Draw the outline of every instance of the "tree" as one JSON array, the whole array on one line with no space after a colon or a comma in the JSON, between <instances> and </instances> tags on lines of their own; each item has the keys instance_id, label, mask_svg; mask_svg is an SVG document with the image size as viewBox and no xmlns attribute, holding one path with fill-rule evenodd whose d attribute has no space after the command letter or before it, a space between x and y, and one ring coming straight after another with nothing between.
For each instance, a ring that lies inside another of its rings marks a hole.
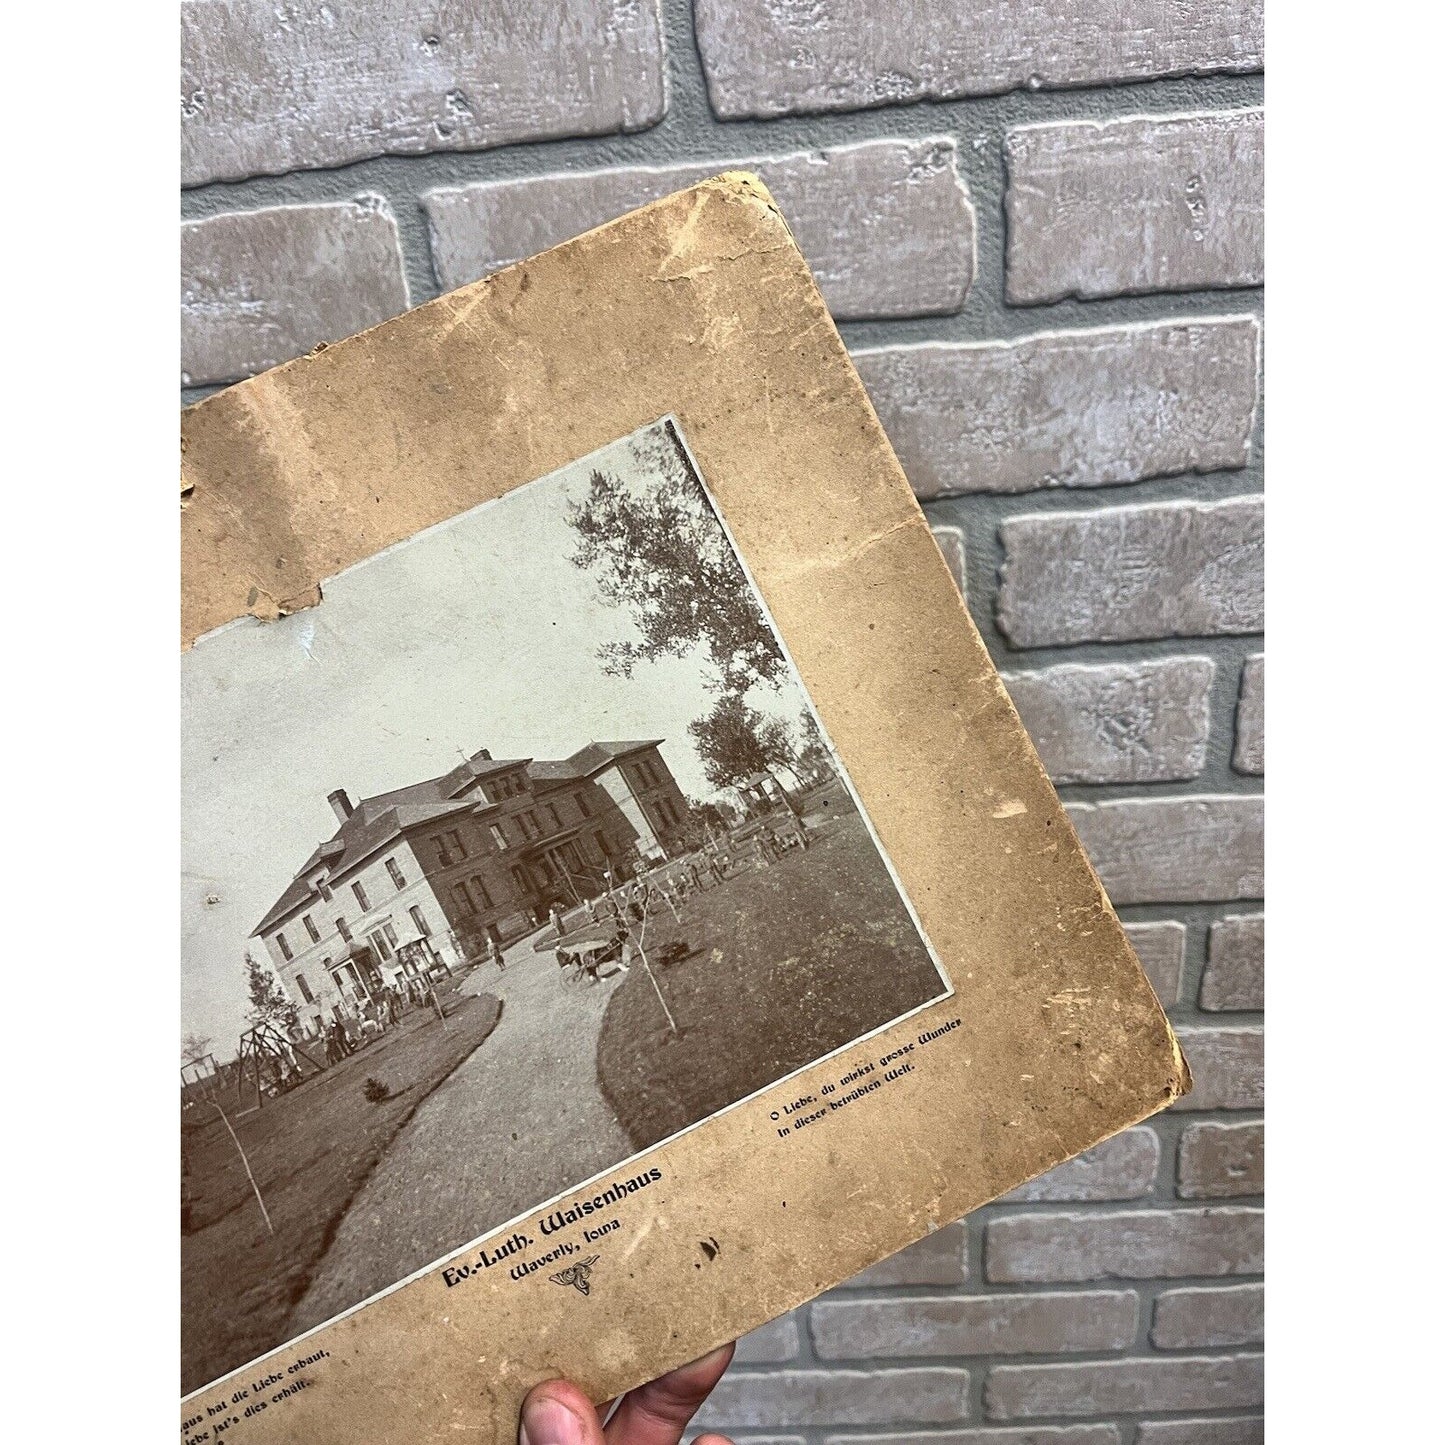
<instances>
[{"instance_id":1,"label":"tree","mask_svg":"<svg viewBox=\"0 0 1445 1445\"><path fill-rule=\"evenodd\" d=\"M212 1051L212 1039L208 1036L201 1035L197 1033L187 1033L181 1041L181 1061L183 1066L195 1064L206 1058Z\"/></svg>"},{"instance_id":2,"label":"tree","mask_svg":"<svg viewBox=\"0 0 1445 1445\"><path fill-rule=\"evenodd\" d=\"M713 829L719 832L727 831L738 818L737 810L721 799L704 802L699 802L689 799L689 814L703 830Z\"/></svg>"},{"instance_id":3,"label":"tree","mask_svg":"<svg viewBox=\"0 0 1445 1445\"><path fill-rule=\"evenodd\" d=\"M833 765L826 743L811 711L805 707L800 713L795 724L796 733L801 742L795 753L798 763L815 777L833 775Z\"/></svg>"},{"instance_id":4,"label":"tree","mask_svg":"<svg viewBox=\"0 0 1445 1445\"><path fill-rule=\"evenodd\" d=\"M718 701L710 713L690 723L688 728L709 783L718 788L727 787L755 773L765 771L774 766L790 766L791 752L786 731L778 719L768 718L750 706L736 692L727 692Z\"/></svg>"},{"instance_id":5,"label":"tree","mask_svg":"<svg viewBox=\"0 0 1445 1445\"><path fill-rule=\"evenodd\" d=\"M569 507L568 520L580 539L572 563L593 573L604 599L630 611L643 640L603 644L598 654L609 674L631 677L635 664L704 649L716 671L716 690L742 692L758 681L777 687L785 675L785 658L705 494L670 435L651 450L659 484L642 493L600 470L593 470L585 499Z\"/></svg>"},{"instance_id":6,"label":"tree","mask_svg":"<svg viewBox=\"0 0 1445 1445\"><path fill-rule=\"evenodd\" d=\"M248 994L252 1006L247 1015L253 1024L271 1023L287 1030L297 1023L297 1010L286 994L280 982L272 971L260 963L248 950L245 955Z\"/></svg>"}]
</instances>

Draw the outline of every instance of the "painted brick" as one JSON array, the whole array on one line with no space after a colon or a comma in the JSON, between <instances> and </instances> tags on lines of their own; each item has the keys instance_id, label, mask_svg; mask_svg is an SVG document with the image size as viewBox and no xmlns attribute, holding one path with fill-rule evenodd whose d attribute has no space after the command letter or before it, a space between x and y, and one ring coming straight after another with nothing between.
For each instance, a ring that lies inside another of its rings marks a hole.
<instances>
[{"instance_id":1,"label":"painted brick","mask_svg":"<svg viewBox=\"0 0 1445 1445\"><path fill-rule=\"evenodd\" d=\"M366 5L306 2L278 8L271 0L189 0L181 6L182 74L182 185L346 164L378 155L483 149L516 142L641 130L659 122L666 108L665 53L657 0L578 0L566 6L535 6L527 0L367 0Z\"/></svg>"},{"instance_id":2,"label":"painted brick","mask_svg":"<svg viewBox=\"0 0 1445 1445\"><path fill-rule=\"evenodd\" d=\"M1003 680L1054 783L1097 783L1189 780L1203 771L1209 734L1209 694L1215 668L1208 657L1182 657L1118 664L1096 665L1065 664L1036 671L1004 673Z\"/></svg>"},{"instance_id":3,"label":"painted brick","mask_svg":"<svg viewBox=\"0 0 1445 1445\"><path fill-rule=\"evenodd\" d=\"M931 530L962 597L967 600L967 585L966 546L964 533L961 527L943 524L931 524Z\"/></svg>"},{"instance_id":4,"label":"painted brick","mask_svg":"<svg viewBox=\"0 0 1445 1445\"><path fill-rule=\"evenodd\" d=\"M1236 714L1236 744L1232 762L1235 770L1245 774L1263 775L1265 759L1264 726L1265 691L1264 654L1257 654L1247 659L1242 670L1240 694Z\"/></svg>"},{"instance_id":5,"label":"painted brick","mask_svg":"<svg viewBox=\"0 0 1445 1445\"><path fill-rule=\"evenodd\" d=\"M183 384L201 385L238 380L307 352L318 343L336 341L407 310L409 299L395 219L384 202L371 196L350 202L291 206L227 213L181 225L181 359Z\"/></svg>"},{"instance_id":6,"label":"painted brick","mask_svg":"<svg viewBox=\"0 0 1445 1445\"><path fill-rule=\"evenodd\" d=\"M1149 1127L1137 1127L1118 1134L1003 1196L1002 1202L1031 1202L1117 1200L1133 1199L1149 1194L1155 1183L1160 1155L1158 1135Z\"/></svg>"},{"instance_id":7,"label":"painted brick","mask_svg":"<svg viewBox=\"0 0 1445 1445\"><path fill-rule=\"evenodd\" d=\"M967 1237L965 1224L955 1223L938 1230L900 1252L868 1268L844 1284L843 1288L963 1284L967 1277Z\"/></svg>"},{"instance_id":8,"label":"painted brick","mask_svg":"<svg viewBox=\"0 0 1445 1445\"><path fill-rule=\"evenodd\" d=\"M852 1299L817 1302L811 1311L811 1330L815 1353L825 1361L1000 1354L1053 1354L1069 1352L1122 1350L1133 1342L1138 1328L1138 1296L1129 1291L971 1296L946 1299Z\"/></svg>"},{"instance_id":9,"label":"painted brick","mask_svg":"<svg viewBox=\"0 0 1445 1445\"><path fill-rule=\"evenodd\" d=\"M1234 1418L1214 1418L1204 1419L1179 1419L1167 1421L1140 1422L1135 1445L1264 1445L1265 1438L1263 1417Z\"/></svg>"},{"instance_id":10,"label":"painted brick","mask_svg":"<svg viewBox=\"0 0 1445 1445\"><path fill-rule=\"evenodd\" d=\"M985 1410L990 1419L1011 1419L1038 1416L1082 1416L1122 1412L1243 1408L1263 1404L1263 1359L1258 1354L1226 1357L1146 1358L1099 1362L1001 1366L992 1369L985 1386Z\"/></svg>"},{"instance_id":11,"label":"painted brick","mask_svg":"<svg viewBox=\"0 0 1445 1445\"><path fill-rule=\"evenodd\" d=\"M1264 1190L1264 1124L1259 1122L1233 1123L1200 1122L1188 1125L1180 1135L1177 1180L1177 1192L1181 1198L1222 1198L1261 1194Z\"/></svg>"},{"instance_id":12,"label":"painted brick","mask_svg":"<svg viewBox=\"0 0 1445 1445\"><path fill-rule=\"evenodd\" d=\"M1258 388L1259 326L1250 316L1154 322L1089 330L1044 332L1013 341L930 343L858 349L852 357L916 494L923 499L978 492L1017 493L1046 488L1090 488L1179 473L1244 467L1249 458Z\"/></svg>"},{"instance_id":13,"label":"painted brick","mask_svg":"<svg viewBox=\"0 0 1445 1445\"><path fill-rule=\"evenodd\" d=\"M443 290L457 287L726 169L755 171L773 193L835 316L841 319L917 316L958 311L974 276L974 209L958 167L956 142L943 136L916 140L883 140L770 157L728 158L703 163L576 172L495 181L431 191L422 200L430 224L436 273Z\"/></svg>"},{"instance_id":14,"label":"painted brick","mask_svg":"<svg viewBox=\"0 0 1445 1445\"><path fill-rule=\"evenodd\" d=\"M1264 129L1261 109L1162 117L1146 116L1022 126L1007 136L1007 297L1016 304L1150 292L1262 285L1264 267Z\"/></svg>"},{"instance_id":15,"label":"painted brick","mask_svg":"<svg viewBox=\"0 0 1445 1445\"><path fill-rule=\"evenodd\" d=\"M985 1427L949 1431L929 1432L925 1437L917 1434L851 1434L825 1437L825 1445L918 1445L925 1440L928 1445L1121 1445L1118 1426L1108 1423L1088 1423L1066 1426Z\"/></svg>"},{"instance_id":16,"label":"painted brick","mask_svg":"<svg viewBox=\"0 0 1445 1445\"><path fill-rule=\"evenodd\" d=\"M1262 1343L1264 1326L1264 1287L1256 1284L1209 1289L1191 1288L1166 1291L1156 1301L1150 1339L1156 1348L1169 1350L1252 1345Z\"/></svg>"},{"instance_id":17,"label":"painted brick","mask_svg":"<svg viewBox=\"0 0 1445 1445\"><path fill-rule=\"evenodd\" d=\"M1173 1108L1182 1111L1221 1109L1260 1109L1264 1101L1264 1032L1262 1028L1181 1028L1176 1032L1193 1075L1193 1091L1176 1102Z\"/></svg>"},{"instance_id":18,"label":"painted brick","mask_svg":"<svg viewBox=\"0 0 1445 1445\"><path fill-rule=\"evenodd\" d=\"M968 1371L941 1366L885 1370L796 1370L726 1374L695 1419L693 1428L709 1430L777 1427L955 1423L968 1418Z\"/></svg>"},{"instance_id":19,"label":"painted brick","mask_svg":"<svg viewBox=\"0 0 1445 1445\"><path fill-rule=\"evenodd\" d=\"M1210 503L1171 502L1158 505L1014 516L998 527L1004 550L997 609L998 627L1014 648L1257 632L1263 628L1263 504L1257 496Z\"/></svg>"},{"instance_id":20,"label":"painted brick","mask_svg":"<svg viewBox=\"0 0 1445 1445\"><path fill-rule=\"evenodd\" d=\"M1250 72L1262 69L1263 21L1261 0L1128 0L1102 7L1075 0L1063 4L995 5L963 14L952 0L916 0L910 4L880 4L875 0L832 0L827 4L750 0L694 0L697 39L714 112L723 119L829 112L1031 89L1093 85L1177 75Z\"/></svg>"},{"instance_id":21,"label":"painted brick","mask_svg":"<svg viewBox=\"0 0 1445 1445\"><path fill-rule=\"evenodd\" d=\"M798 1355L800 1341L798 1319L793 1313L767 1323L738 1339L734 1363L778 1363L792 1360Z\"/></svg>"},{"instance_id":22,"label":"painted brick","mask_svg":"<svg viewBox=\"0 0 1445 1445\"><path fill-rule=\"evenodd\" d=\"M1263 897L1263 799L1257 796L1201 795L1188 797L1114 800L1097 804L1070 803L1067 810L1083 845L1114 904L1217 901Z\"/></svg>"},{"instance_id":23,"label":"painted brick","mask_svg":"<svg viewBox=\"0 0 1445 1445\"><path fill-rule=\"evenodd\" d=\"M1109 1279L1169 1278L1259 1273L1263 1261L1263 1213L1260 1209L1226 1207L1087 1214L1029 1213L990 1220L985 1239L985 1275L993 1283L1062 1283Z\"/></svg>"},{"instance_id":24,"label":"painted brick","mask_svg":"<svg viewBox=\"0 0 1445 1445\"><path fill-rule=\"evenodd\" d=\"M1142 965L1162 1005L1167 1008L1177 1003L1180 997L1186 939L1185 924L1171 920L1145 923L1125 923L1124 930Z\"/></svg>"},{"instance_id":25,"label":"painted brick","mask_svg":"<svg viewBox=\"0 0 1445 1445\"><path fill-rule=\"evenodd\" d=\"M1208 955L1201 983L1199 1003L1201 1009L1209 1011L1236 1010L1262 1010L1264 1006L1264 915L1256 914L1222 918L1211 925L1208 937Z\"/></svg>"}]
</instances>

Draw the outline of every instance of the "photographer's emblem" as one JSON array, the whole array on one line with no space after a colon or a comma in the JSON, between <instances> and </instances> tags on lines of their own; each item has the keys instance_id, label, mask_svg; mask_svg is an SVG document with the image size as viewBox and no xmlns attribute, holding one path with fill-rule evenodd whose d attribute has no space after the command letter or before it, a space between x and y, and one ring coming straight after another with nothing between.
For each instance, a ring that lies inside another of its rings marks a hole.
<instances>
[{"instance_id":1,"label":"photographer's emblem","mask_svg":"<svg viewBox=\"0 0 1445 1445\"><path fill-rule=\"evenodd\" d=\"M590 1273L600 1257L594 1255L549 1276L552 1281L563 1286L573 1286L584 1295L590 1295Z\"/></svg>"}]
</instances>

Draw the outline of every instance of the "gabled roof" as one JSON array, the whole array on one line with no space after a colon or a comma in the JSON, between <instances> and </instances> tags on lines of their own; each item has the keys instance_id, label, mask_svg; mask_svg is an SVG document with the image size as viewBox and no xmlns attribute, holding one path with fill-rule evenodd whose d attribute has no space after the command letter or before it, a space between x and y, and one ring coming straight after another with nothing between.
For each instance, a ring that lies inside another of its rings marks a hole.
<instances>
[{"instance_id":1,"label":"gabled roof","mask_svg":"<svg viewBox=\"0 0 1445 1445\"><path fill-rule=\"evenodd\" d=\"M554 761L532 761L527 769L530 777L544 782L560 782L585 778L631 754L660 745L661 739L646 740L591 742L564 760Z\"/></svg>"},{"instance_id":2,"label":"gabled roof","mask_svg":"<svg viewBox=\"0 0 1445 1445\"><path fill-rule=\"evenodd\" d=\"M250 936L258 936L308 901L321 901L307 877L323 866L331 875L337 875L400 835L406 828L464 813L476 806L471 800L403 804L377 807L377 798L362 801L333 837L314 851Z\"/></svg>"},{"instance_id":3,"label":"gabled roof","mask_svg":"<svg viewBox=\"0 0 1445 1445\"><path fill-rule=\"evenodd\" d=\"M475 799L459 799L455 796L478 779L524 766L529 777L546 785L584 779L626 755L658 745L661 740L591 742L565 760L493 759L482 752L471 756L445 774L361 800L328 841L319 844L250 936L257 937L318 896L307 878L324 866L334 877L413 827L472 811L480 806Z\"/></svg>"}]
</instances>

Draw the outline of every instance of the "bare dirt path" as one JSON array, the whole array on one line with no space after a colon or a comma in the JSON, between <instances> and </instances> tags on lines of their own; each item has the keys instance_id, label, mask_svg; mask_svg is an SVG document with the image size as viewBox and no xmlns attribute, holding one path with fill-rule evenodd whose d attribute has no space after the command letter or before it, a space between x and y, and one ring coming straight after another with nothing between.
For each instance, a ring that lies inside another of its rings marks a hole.
<instances>
[{"instance_id":1,"label":"bare dirt path","mask_svg":"<svg viewBox=\"0 0 1445 1445\"><path fill-rule=\"evenodd\" d=\"M600 1092L596 1074L597 1040L609 996L627 975L616 971L594 985L563 980L550 952L534 953L528 939L507 950L505 972L481 964L460 986L464 993L491 993L503 1001L502 1019L488 1039L431 1095L392 1144L349 1209L289 1323L293 1332L313 1327L569 1187L630 1157L633 1146Z\"/></svg>"}]
</instances>

